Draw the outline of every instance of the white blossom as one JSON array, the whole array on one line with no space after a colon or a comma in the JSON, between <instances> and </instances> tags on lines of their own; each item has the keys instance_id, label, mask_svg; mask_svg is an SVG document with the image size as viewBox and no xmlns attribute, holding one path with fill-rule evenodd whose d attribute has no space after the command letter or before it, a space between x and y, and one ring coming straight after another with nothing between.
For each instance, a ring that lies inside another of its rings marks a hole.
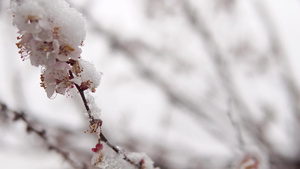
<instances>
[{"instance_id":1,"label":"white blossom","mask_svg":"<svg viewBox=\"0 0 300 169\"><path fill-rule=\"evenodd\" d=\"M69 70L71 69L71 66L68 64L64 62L56 62L54 65L47 67L44 71L41 76L41 86L44 87L47 93L47 95L49 98L53 95L55 91L60 94L65 94L66 89L67 89L73 86L74 83L71 81L70 80Z\"/></svg>"},{"instance_id":2,"label":"white blossom","mask_svg":"<svg viewBox=\"0 0 300 169\"><path fill-rule=\"evenodd\" d=\"M81 59L81 47L86 35L85 20L83 16L69 5L65 0L11 0L11 11L13 15L13 24L19 29L19 33L17 46L23 60L29 58L33 66L43 66L43 71L41 77L41 86L45 88L48 97L51 97L55 93L63 94L75 84L81 87L82 90L90 89L94 92L96 87L99 86L101 74L94 68L94 65Z\"/></svg>"},{"instance_id":3,"label":"white blossom","mask_svg":"<svg viewBox=\"0 0 300 169\"><path fill-rule=\"evenodd\" d=\"M81 59L78 63L79 63L79 67L83 70L79 73L79 75L83 83L84 83L89 86L88 87L92 89L92 91L99 86L100 82L101 73L96 70L93 64L87 61Z\"/></svg>"},{"instance_id":4,"label":"white blossom","mask_svg":"<svg viewBox=\"0 0 300 169\"><path fill-rule=\"evenodd\" d=\"M13 24L19 29L19 33L17 46L23 60L29 58L33 66L41 66L43 69L41 76L41 85L45 90L49 99L56 93L64 95L67 91L75 86L80 92L89 89L94 93L100 82L101 73L97 71L92 63L81 59L81 47L86 34L85 29L85 21L81 14L71 7L63 0L12 0L11 5L11 10L13 14ZM107 144L103 144L99 141L95 148L91 149L94 153L91 163L99 168L108 169L119 168L130 169L139 166L144 169L154 169L153 162L149 157L144 154L134 153L125 154L125 152L117 153L110 148ZM89 97L87 104L91 109L93 118L99 119L100 109L95 105L93 97ZM101 122L99 120L96 126L93 125L100 140L101 130ZM125 157L132 161L134 165L125 160Z\"/></svg>"}]
</instances>

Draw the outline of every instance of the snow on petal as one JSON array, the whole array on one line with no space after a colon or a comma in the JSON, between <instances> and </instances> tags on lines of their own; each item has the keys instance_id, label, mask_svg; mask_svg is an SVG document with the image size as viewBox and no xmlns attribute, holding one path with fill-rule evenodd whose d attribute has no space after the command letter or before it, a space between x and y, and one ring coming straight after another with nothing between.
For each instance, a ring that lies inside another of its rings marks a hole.
<instances>
[{"instance_id":1,"label":"snow on petal","mask_svg":"<svg viewBox=\"0 0 300 169\"><path fill-rule=\"evenodd\" d=\"M99 85L101 80L101 73L97 71L93 64L87 61L80 59L79 62L79 66L81 69L81 73L80 71L79 75L81 78L83 83L88 86L91 90L93 92L95 91L95 87L96 89Z\"/></svg>"},{"instance_id":2,"label":"snow on petal","mask_svg":"<svg viewBox=\"0 0 300 169\"><path fill-rule=\"evenodd\" d=\"M19 30L20 36L18 36L19 42L16 44L23 60L29 58L33 66L42 66L44 70L41 76L42 81L41 86L45 88L48 97L51 97L55 93L65 94L68 89L73 86L74 82L80 83L84 82L87 87L93 90L99 85L99 79L98 81L85 75L83 77L90 80L82 80L80 76L75 80L71 81L72 78L69 72L72 66L69 62L71 60L79 61L81 53L81 45L84 40L86 35L85 20L83 16L73 8L64 0L12 0L11 2L10 9L13 15L13 23ZM83 68L86 70L93 69L95 68Z\"/></svg>"},{"instance_id":3,"label":"snow on petal","mask_svg":"<svg viewBox=\"0 0 300 169\"><path fill-rule=\"evenodd\" d=\"M131 152L133 153L128 153L126 154L127 158L128 158L132 161L141 166L141 168L146 169L157 169L159 168L154 168L154 163L145 153L141 153Z\"/></svg>"}]
</instances>

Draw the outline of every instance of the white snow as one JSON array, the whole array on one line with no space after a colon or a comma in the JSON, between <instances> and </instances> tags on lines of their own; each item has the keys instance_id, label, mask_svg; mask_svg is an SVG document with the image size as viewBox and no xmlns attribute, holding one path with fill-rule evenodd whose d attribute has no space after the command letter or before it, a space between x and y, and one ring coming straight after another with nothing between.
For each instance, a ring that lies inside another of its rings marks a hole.
<instances>
[{"instance_id":1,"label":"white snow","mask_svg":"<svg viewBox=\"0 0 300 169\"><path fill-rule=\"evenodd\" d=\"M93 95L96 99L89 101L96 104L94 112L102 110L103 130L114 143L135 152L144 152L154 161L162 160L173 169L194 168L222 168L233 163L238 165L247 154L252 154L260 160L261 168L267 169L269 157L253 135L259 127L261 136L278 156L288 159L298 158L299 150L298 124L296 110L298 104L284 77L290 78L292 84L299 91L299 26L300 6L299 1L293 0L282 1L274 0L238 1L222 6L223 1L191 1L195 11L195 15L203 18L202 26L207 27L216 42L221 58L217 59L210 53L206 45L207 41L189 22L185 13L178 2L172 1L164 2L155 0L151 1L97 0L68 0L78 9L85 8L84 14L87 19L87 36L84 47L80 46L85 37L85 18L61 0L49 1L36 0L34 5L24 8L20 14L30 14L53 19L51 27L44 22L30 25L34 31L51 30L56 25L62 25L59 34L59 44L54 44L54 53L58 51L61 42L70 44L76 51L76 55L82 52L79 63L86 63L90 69L92 62L95 67L90 70L83 67L82 75L76 79L76 84L90 80L96 87L100 82L99 70L105 74L101 78L101 84ZM39 87L39 69L31 66L28 60L22 62L15 45L17 30L11 26L11 16L7 16L8 1L0 1L0 29L2 37L0 41L0 100L17 109L22 109L39 122L50 128L60 126L69 129L74 133L82 132L88 128L87 120L83 115L85 110L77 90L70 89L67 97L58 95L52 100L47 98L43 89ZM27 147L31 136L21 132L24 128L20 125L18 132L8 125L1 125L2 139L0 149L0 160L4 168L37 168L43 166L50 168L59 168L66 164L54 153L49 153L42 145L36 144L34 149L30 149L31 154L21 154L28 151L18 147ZM66 143L88 160L94 154L90 150L97 138L86 134L72 136ZM242 105L233 103L233 112L240 127L245 144L244 150L241 150L235 128L228 119L229 101L236 94ZM117 47L109 40L111 32L132 54ZM26 27L23 17L13 20L22 29ZM45 32L33 38L52 41ZM46 62L38 59L32 65L39 65ZM228 86L235 92L229 93L226 78L232 83ZM53 58L50 54L48 64L52 65ZM278 43L280 48L272 48L274 43ZM6 135L7 130L17 135ZM274 38L268 24L274 29ZM59 60L68 60L63 56L59 56ZM111 159L119 158L112 153ZM267 18L263 17L261 12L265 12ZM15 162L16 158L20 163L21 167ZM139 42L148 45L144 48ZM35 6L41 5L43 10ZM62 14L61 9L68 12ZM55 5L49 8L50 3Z\"/></svg>"}]
</instances>

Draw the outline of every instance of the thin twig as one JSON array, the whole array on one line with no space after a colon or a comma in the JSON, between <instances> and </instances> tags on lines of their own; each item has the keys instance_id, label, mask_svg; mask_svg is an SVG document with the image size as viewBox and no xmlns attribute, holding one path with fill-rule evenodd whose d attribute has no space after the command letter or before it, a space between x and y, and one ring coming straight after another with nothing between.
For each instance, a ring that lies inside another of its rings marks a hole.
<instances>
[{"instance_id":1,"label":"thin twig","mask_svg":"<svg viewBox=\"0 0 300 169\"><path fill-rule=\"evenodd\" d=\"M86 99L84 94L84 90L82 90L80 86L75 83L75 85L78 91L79 92L84 104L86 110L87 110L90 122L90 124L93 124L95 122L95 118L92 116L91 111L88 105L87 99ZM70 77L73 78L74 78L74 76L71 70L69 72Z\"/></svg>"},{"instance_id":2,"label":"thin twig","mask_svg":"<svg viewBox=\"0 0 300 169\"><path fill-rule=\"evenodd\" d=\"M245 143L242 135L242 131L240 126L238 122L233 118L232 111L233 111L232 108L233 105L231 104L233 104L231 100L229 100L229 109L227 113L229 119L232 125L235 130L239 144L241 150L243 150L245 147Z\"/></svg>"},{"instance_id":3,"label":"thin twig","mask_svg":"<svg viewBox=\"0 0 300 169\"><path fill-rule=\"evenodd\" d=\"M140 51L144 51L153 55L161 55L166 51L158 49L139 40L131 39L123 40L125 39L120 39L120 37L112 31L104 28L97 22L92 18L90 13L86 8L81 8L81 11L90 22L92 25L92 29L97 33L104 36L114 49L119 50L124 53L127 57L134 65L138 73L141 77L146 78L156 85L164 91L169 101L173 106L186 109L192 116L202 120L197 123L203 128L207 128L206 129L211 132L208 133L217 139L222 139L227 136L216 128L221 128L216 119L206 112L207 110L196 101L188 95L184 94L173 87L169 82L159 76L158 76L156 72L152 70L148 63L141 60L137 52ZM169 51L167 55L175 55L171 52L170 54ZM214 123L216 125L210 125Z\"/></svg>"},{"instance_id":4,"label":"thin twig","mask_svg":"<svg viewBox=\"0 0 300 169\"><path fill-rule=\"evenodd\" d=\"M100 119L95 119L92 114L90 109L86 98L84 94L84 91L79 85L75 84L76 87L81 96L83 102L85 106L87 113L88 111L90 126L92 126L96 123L98 122L101 124L97 125L97 126L101 127L102 124L102 120ZM101 131L99 136L101 141L105 142L114 152L118 154L122 153L119 148L111 143L103 133L102 131ZM141 165L139 164L137 164L127 157L126 154L122 154L124 155L123 159L133 165L138 168L141 168ZM72 77L73 75L71 71L70 72L70 76Z\"/></svg>"},{"instance_id":5,"label":"thin twig","mask_svg":"<svg viewBox=\"0 0 300 169\"><path fill-rule=\"evenodd\" d=\"M119 148L112 144L106 137L103 133L102 131L100 134L100 136L101 140L107 144L110 148L118 154L122 153ZM141 168L141 165L139 164L134 163L134 162L127 157L125 153L124 155L123 153L124 157L123 159L133 165L138 168Z\"/></svg>"},{"instance_id":6,"label":"thin twig","mask_svg":"<svg viewBox=\"0 0 300 169\"><path fill-rule=\"evenodd\" d=\"M58 154L62 156L73 168L78 169L86 169L88 168L86 164L82 162L81 162L80 166L75 160L71 159L71 158L68 152L66 152L60 148L50 142L48 139L46 131L44 128L40 129L37 128L35 124L27 119L25 113L21 111L17 111L9 109L7 105L3 103L0 103L0 110L1 112L6 114L9 115L9 114L13 116L12 120L15 121L23 121L26 125L26 131L29 133L33 132L34 133L42 139L46 145L48 149L54 151Z\"/></svg>"},{"instance_id":7,"label":"thin twig","mask_svg":"<svg viewBox=\"0 0 300 169\"><path fill-rule=\"evenodd\" d=\"M84 103L85 109L87 110L89 118L91 124L95 122L95 118L91 115L91 111L88 105L87 101L85 97L84 92L80 87L79 85L75 84L76 87L79 92L82 99Z\"/></svg>"}]
</instances>

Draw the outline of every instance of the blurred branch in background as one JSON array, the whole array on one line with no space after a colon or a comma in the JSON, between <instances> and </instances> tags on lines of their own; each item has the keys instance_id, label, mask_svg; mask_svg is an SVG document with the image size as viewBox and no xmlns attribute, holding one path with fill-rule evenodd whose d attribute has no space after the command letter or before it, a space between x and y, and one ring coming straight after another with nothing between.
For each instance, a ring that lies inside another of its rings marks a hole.
<instances>
[{"instance_id":1,"label":"blurred branch in background","mask_svg":"<svg viewBox=\"0 0 300 169\"><path fill-rule=\"evenodd\" d=\"M259 0L252 1L224 0L203 1L191 0L184 1L180 0L148 0L124 1L120 0L102 1L93 0L85 1L69 0L77 9L81 10L87 21L90 36L85 43L87 44L82 50L96 42L87 54L94 58L94 62L104 74L99 95L103 109L102 115L112 119L105 122L110 131L107 136L113 142L135 151L145 151L163 169L208 169L217 168L240 169L295 169L299 168L299 111L299 86L300 82L298 66L300 51L298 46L300 35L299 31L300 2L295 0L281 1ZM64 145L73 142L75 137L80 144L89 142L70 130L71 135L65 134ZM86 162L90 154L77 146L71 148ZM113 62L121 60L121 71L115 71ZM116 79L127 75L130 74L130 78L121 80ZM106 77L112 71L118 72L112 75L117 77ZM155 93L147 101L147 93ZM75 97L75 108L79 104ZM23 81L20 85L26 85L27 82ZM3 119L8 118L3 113ZM24 97L28 97L25 90Z\"/></svg>"},{"instance_id":2,"label":"blurred branch in background","mask_svg":"<svg viewBox=\"0 0 300 169\"><path fill-rule=\"evenodd\" d=\"M8 106L3 103L0 103L0 116L2 120L3 118L5 122L7 120L11 120L14 122L18 121L22 121L26 126L26 130L27 134L34 133L44 142L45 146L49 151L53 151L62 156L63 159L68 163L75 169L86 169L88 168L86 163L81 162L72 158L69 152L67 152L60 147L50 142L48 135L45 129L40 127L41 126L37 127L37 124L33 124L35 123L29 121L26 116L27 116L24 112L20 112L13 110L9 109Z\"/></svg>"}]
</instances>

